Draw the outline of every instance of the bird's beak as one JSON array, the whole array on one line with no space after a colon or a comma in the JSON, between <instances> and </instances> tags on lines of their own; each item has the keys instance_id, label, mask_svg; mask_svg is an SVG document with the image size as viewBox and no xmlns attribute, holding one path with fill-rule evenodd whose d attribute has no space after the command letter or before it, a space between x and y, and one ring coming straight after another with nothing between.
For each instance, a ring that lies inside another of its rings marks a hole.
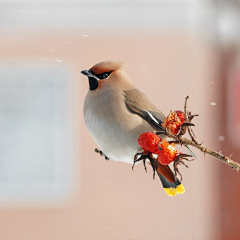
<instances>
[{"instance_id":1,"label":"bird's beak","mask_svg":"<svg viewBox=\"0 0 240 240\"><path fill-rule=\"evenodd\" d=\"M84 70L82 71L81 72L81 73L89 78L93 78L97 80L99 79L94 75L89 72L89 70Z\"/></svg>"},{"instance_id":2,"label":"bird's beak","mask_svg":"<svg viewBox=\"0 0 240 240\"><path fill-rule=\"evenodd\" d=\"M86 76L91 76L93 74L89 73L89 71L88 70L84 70L80 72L82 73L82 74Z\"/></svg>"}]
</instances>

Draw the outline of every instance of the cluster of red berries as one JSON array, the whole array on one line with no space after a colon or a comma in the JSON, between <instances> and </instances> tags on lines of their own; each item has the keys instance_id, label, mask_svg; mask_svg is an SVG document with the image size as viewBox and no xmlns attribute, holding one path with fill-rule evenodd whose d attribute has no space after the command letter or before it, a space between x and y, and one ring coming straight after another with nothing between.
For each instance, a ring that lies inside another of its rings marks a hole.
<instances>
[{"instance_id":1,"label":"cluster of red berries","mask_svg":"<svg viewBox=\"0 0 240 240\"><path fill-rule=\"evenodd\" d=\"M174 148L175 144L169 144L166 140L162 140L158 135L152 132L147 132L140 135L140 136L138 140L138 144L145 152L149 152L158 155L158 162L163 165L167 165L173 161L177 159L177 157L180 153ZM176 111L172 112L172 110L166 119L165 117L163 124L161 125L165 128L166 128L172 132L175 136L178 132L181 126L185 121L185 114L181 111Z\"/></svg>"},{"instance_id":2,"label":"cluster of red berries","mask_svg":"<svg viewBox=\"0 0 240 240\"><path fill-rule=\"evenodd\" d=\"M152 132L146 132L139 136L138 143L141 148L146 152L149 152L158 155L158 162L162 164L163 165L167 165L173 161L176 160L178 154L179 154L175 148L174 149L174 144L169 144L166 140L162 140L158 135Z\"/></svg>"}]
</instances>

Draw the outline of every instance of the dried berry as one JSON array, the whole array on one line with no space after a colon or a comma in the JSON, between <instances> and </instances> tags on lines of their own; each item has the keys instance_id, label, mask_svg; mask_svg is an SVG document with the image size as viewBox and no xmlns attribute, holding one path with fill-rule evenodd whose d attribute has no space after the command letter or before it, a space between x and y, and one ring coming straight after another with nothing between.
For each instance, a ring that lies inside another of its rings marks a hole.
<instances>
[{"instance_id":1,"label":"dried berry","mask_svg":"<svg viewBox=\"0 0 240 240\"><path fill-rule=\"evenodd\" d=\"M165 139L160 145L160 146L162 149L162 150L158 152L158 161L163 165L167 165L171 163L172 161L176 160L178 153L176 149L173 147L176 145L172 144L169 144Z\"/></svg>"},{"instance_id":2,"label":"dried berry","mask_svg":"<svg viewBox=\"0 0 240 240\"><path fill-rule=\"evenodd\" d=\"M156 134L152 132L148 132L141 134L138 140L138 143L141 148L145 151L148 151L155 154L158 154L160 150L158 149L158 145L159 143L162 139Z\"/></svg>"},{"instance_id":3,"label":"dried berry","mask_svg":"<svg viewBox=\"0 0 240 240\"><path fill-rule=\"evenodd\" d=\"M167 117L165 118L163 123L162 124L163 127L171 131L172 134L176 135L178 132L181 126L185 121L185 115L183 111L178 110L176 111L171 111Z\"/></svg>"}]
</instances>

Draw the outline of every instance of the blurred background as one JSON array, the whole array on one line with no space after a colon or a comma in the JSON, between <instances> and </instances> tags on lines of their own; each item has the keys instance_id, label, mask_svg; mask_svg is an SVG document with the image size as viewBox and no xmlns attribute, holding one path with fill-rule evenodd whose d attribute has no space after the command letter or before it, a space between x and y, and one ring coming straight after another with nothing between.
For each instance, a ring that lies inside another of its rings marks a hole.
<instances>
[{"instance_id":1,"label":"blurred background","mask_svg":"<svg viewBox=\"0 0 240 240\"><path fill-rule=\"evenodd\" d=\"M83 102L88 89L88 80L79 72L99 62L112 59L127 62L131 67L126 70L132 79L166 115L171 110L182 110L185 96L190 95L189 109L200 116L193 121L196 125L194 131L199 141L211 148L230 156L233 152L233 159L239 161L240 155L240 0L212 0L67 0L0 0L0 227L1 239L8 240L70 240L156 240L160 239L169 240L186 239L205 240L231 240L239 239L240 213L240 179L239 174L212 157L204 155L196 149L197 160L188 164L190 168L180 167L186 192L175 197L170 197L165 194L158 179L152 180L151 168L146 175L142 164L137 165L133 172L130 165L106 160L94 152L96 145L87 131L83 119Z\"/></svg>"}]
</instances>

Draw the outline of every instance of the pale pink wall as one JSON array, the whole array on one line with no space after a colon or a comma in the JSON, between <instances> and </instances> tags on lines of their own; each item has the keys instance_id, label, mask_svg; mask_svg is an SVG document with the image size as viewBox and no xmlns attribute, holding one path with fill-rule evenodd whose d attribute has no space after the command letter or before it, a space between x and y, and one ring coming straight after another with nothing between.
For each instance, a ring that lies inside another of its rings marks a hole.
<instances>
[{"instance_id":1,"label":"pale pink wall","mask_svg":"<svg viewBox=\"0 0 240 240\"><path fill-rule=\"evenodd\" d=\"M204 160L204 156L196 150L198 157L196 161L189 163L189 169L180 168L184 178L183 182L186 189L186 194L175 197L168 197L163 190L158 179L152 181L152 173L149 167L147 175L142 165L136 166L134 173L129 165L105 160L93 151L96 145L87 131L83 119L82 111L83 101L88 88L88 82L79 72L100 61L112 59L121 60L129 63L130 67L127 71L133 80L166 115L171 110L182 109L185 96L190 95L189 109L201 115L194 121L196 123L195 132L200 141L213 148L219 150L217 139L220 132L216 120L220 113L219 106L210 106L211 101L217 102L219 97L217 91L219 86L216 79L217 69L217 55L205 40L197 36L192 36L186 33L168 32L160 34L148 32L122 33L112 36L107 33L88 32L88 37L67 32L55 35L43 32L38 34L6 35L1 37L0 53L1 61L12 60L18 61L53 62L57 59L61 59L63 66L68 68L73 77L73 102L75 138L75 182L73 188L73 193L66 202L60 202L56 204L16 204L16 206L0 203L0 233L1 239L10 240L51 240L76 240L128 240L189 239L202 240L219 239L219 190L218 173L219 163L208 156ZM214 80L216 85L211 84Z\"/></svg>"}]
</instances>

